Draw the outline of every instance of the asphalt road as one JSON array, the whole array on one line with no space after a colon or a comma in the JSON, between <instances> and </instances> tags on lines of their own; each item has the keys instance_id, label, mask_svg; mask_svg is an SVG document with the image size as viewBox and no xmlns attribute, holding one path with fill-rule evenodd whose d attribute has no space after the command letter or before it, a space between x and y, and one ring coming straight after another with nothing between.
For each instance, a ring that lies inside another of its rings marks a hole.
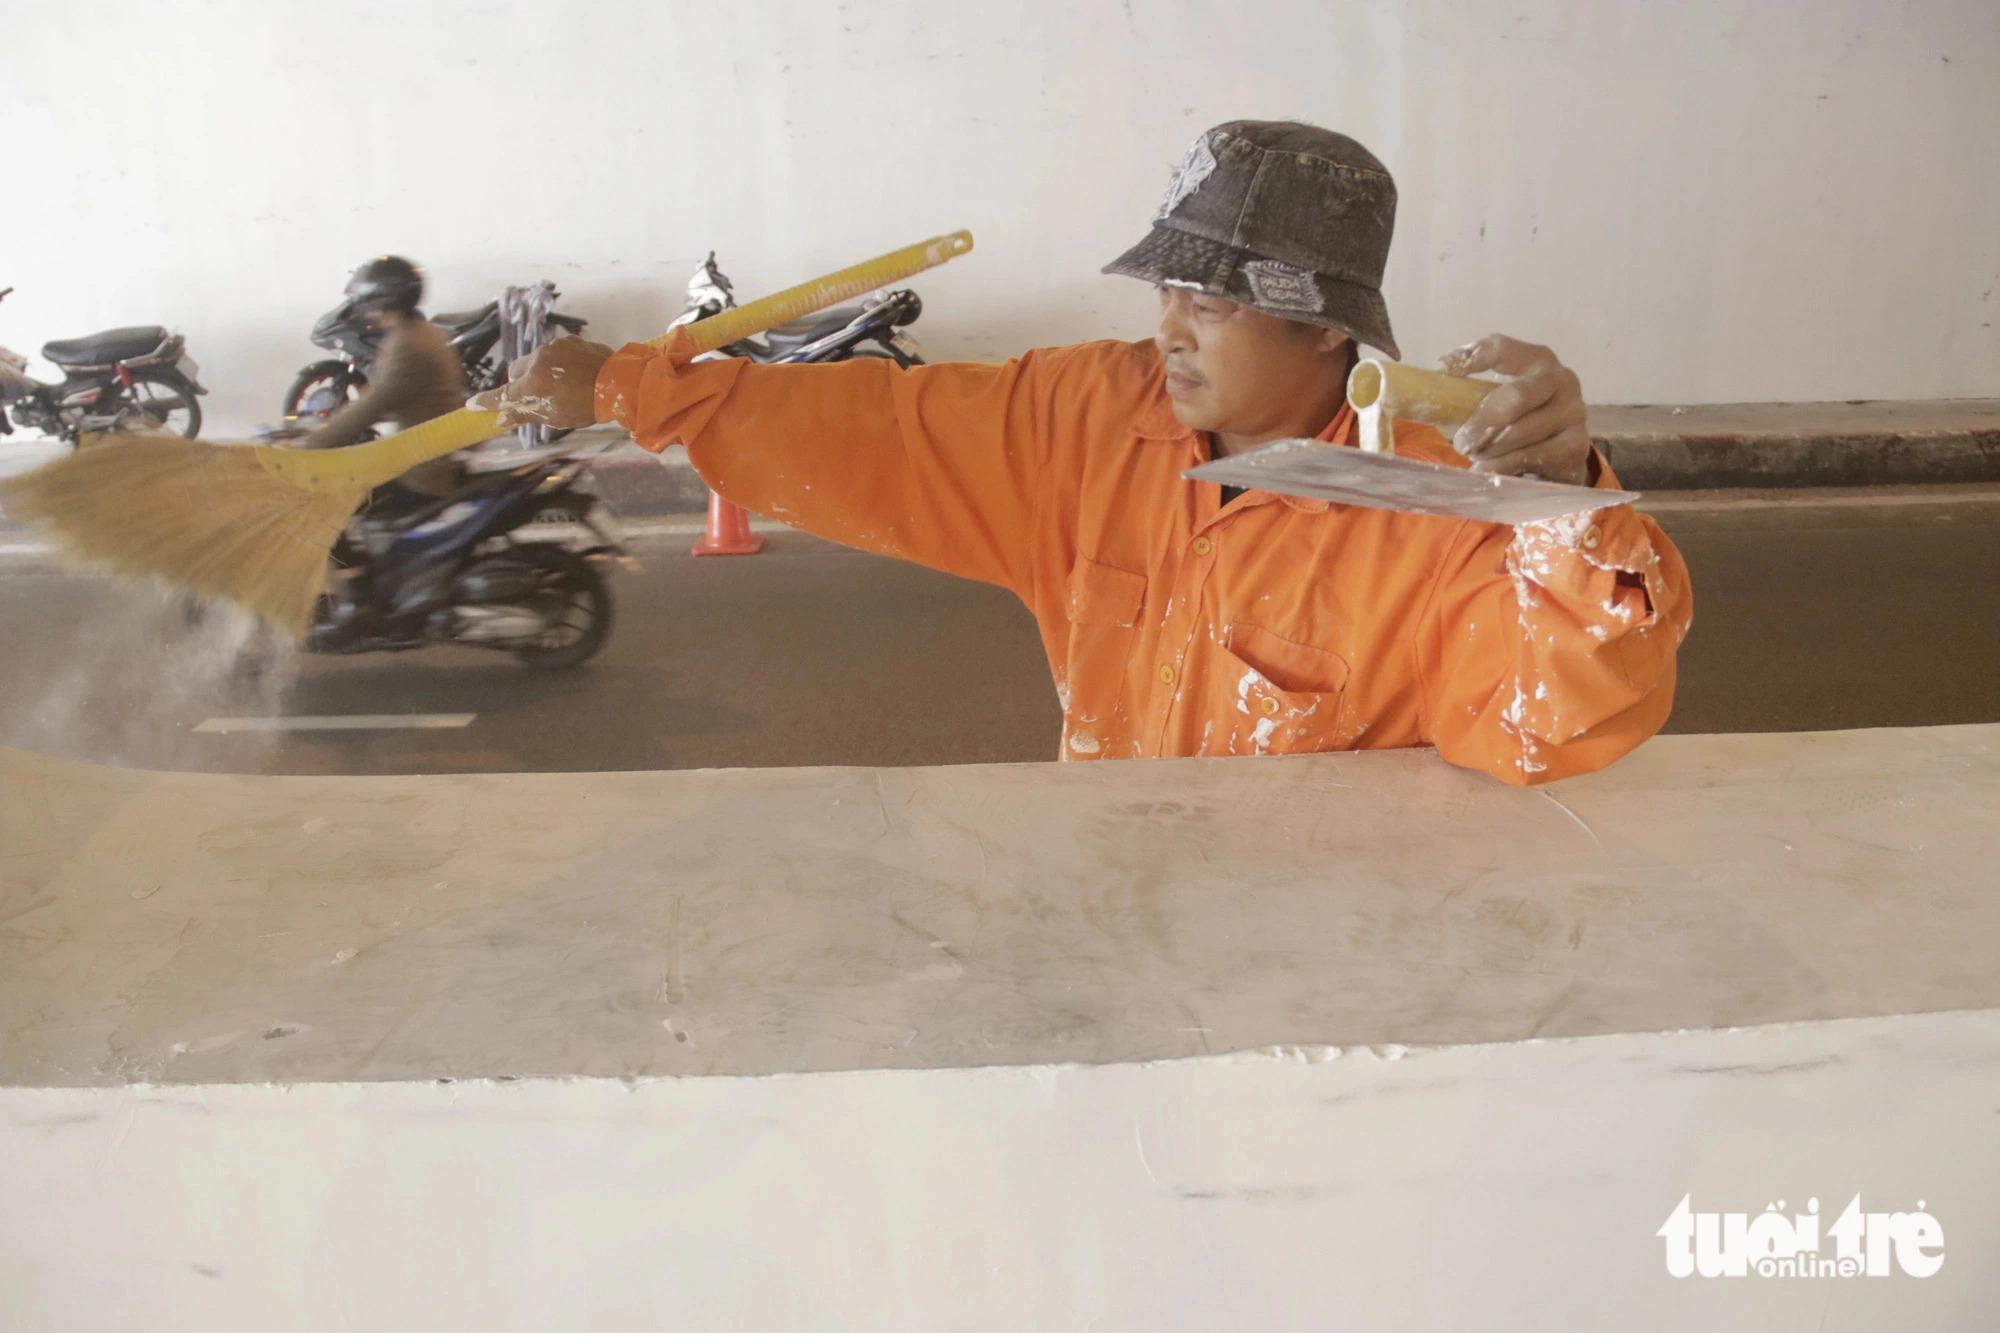
<instances>
[{"instance_id":1,"label":"asphalt road","mask_svg":"<svg viewBox=\"0 0 2000 1333\"><path fill-rule=\"evenodd\" d=\"M19 548L0 545L0 743L98 761L208 771L343 773L593 770L823 764L899 765L1037 760L1054 757L1059 715L1031 619L1008 593L782 532L759 557L691 559L684 532L641 542L644 573L615 576L620 619L602 656L579 672L540 676L496 655L457 648L346 658L289 657L260 677L234 672L238 628L224 622L190 630L156 595L52 571ZM2000 721L2000 488L1665 498L1657 511L1691 563L1697 605L1670 732L1768 731ZM429 716L433 727L249 732L226 729L278 717L338 727L364 715Z\"/></svg>"}]
</instances>

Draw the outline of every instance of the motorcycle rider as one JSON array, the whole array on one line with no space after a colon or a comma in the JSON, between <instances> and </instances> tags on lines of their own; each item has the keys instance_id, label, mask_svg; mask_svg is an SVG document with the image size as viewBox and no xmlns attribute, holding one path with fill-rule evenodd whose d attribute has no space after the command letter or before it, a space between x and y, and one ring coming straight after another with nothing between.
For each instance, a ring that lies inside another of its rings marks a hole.
<instances>
[{"instance_id":1,"label":"motorcycle rider","mask_svg":"<svg viewBox=\"0 0 2000 1333\"><path fill-rule=\"evenodd\" d=\"M423 270L406 258L384 254L354 269L345 291L355 318L383 336L367 389L299 441L299 448L341 448L361 442L375 425L387 420L404 430L458 409L467 395L462 365L445 331L425 318L418 309L424 290ZM464 484L464 468L450 455L422 464L372 492L363 516L381 518L418 509L455 492ZM342 570L337 559L328 584L336 599L330 620L342 633L362 633L375 617L375 583L366 564Z\"/></svg>"},{"instance_id":2,"label":"motorcycle rider","mask_svg":"<svg viewBox=\"0 0 2000 1333\"><path fill-rule=\"evenodd\" d=\"M298 443L304 448L334 448L358 444L373 427L387 419L403 430L456 410L465 402L466 390L462 365L447 333L418 312L425 285L422 269L406 258L384 254L354 269L345 291L357 319L383 336L367 389L356 399L342 407ZM449 456L419 466L376 492L369 507L409 508L452 493L463 481L462 467Z\"/></svg>"}]
</instances>

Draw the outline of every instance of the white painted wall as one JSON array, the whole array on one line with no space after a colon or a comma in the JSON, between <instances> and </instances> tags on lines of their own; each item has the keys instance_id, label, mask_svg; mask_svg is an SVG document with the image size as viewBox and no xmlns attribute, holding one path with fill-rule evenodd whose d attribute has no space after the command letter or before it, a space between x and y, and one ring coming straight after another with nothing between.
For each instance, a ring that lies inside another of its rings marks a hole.
<instances>
[{"instance_id":1,"label":"white painted wall","mask_svg":"<svg viewBox=\"0 0 2000 1333\"><path fill-rule=\"evenodd\" d=\"M0 1325L10 1329L116 1330L735 1330L1329 1330L1924 1333L1990 1328L1999 1287L2000 1169L1990 1125L2000 1089L2000 1017L1989 1010L1805 1025L1376 1053L1356 1047L1328 1063L1249 1057L1089 1067L1025 1066L742 1078L0 1089ZM1685 1194L1695 1212L1819 1214L1822 1258L1836 1258L1835 1219L1857 1193L1868 1212L1928 1211L1941 1230L1943 1266L1931 1276L1670 1277L1659 1229Z\"/></svg>"},{"instance_id":2,"label":"white painted wall","mask_svg":"<svg viewBox=\"0 0 2000 1333\"><path fill-rule=\"evenodd\" d=\"M2000 10L1988 0L1731 0L1692 6L1612 0L1421 0L1392 4L1323 0L993 0L978 4L534 0L482 3L100 0L85 11L47 0L9 5L0 50L0 133L8 168L0 342L27 350L107 324L161 320L184 328L211 384L217 430L271 417L289 374L313 352L303 335L360 258L393 249L429 264L440 308L480 302L505 282L554 277L571 307L613 337L654 333L677 308L684 274L711 245L752 294L938 231L972 227L980 251L925 281L924 340L940 355L991 359L1037 344L1149 330L1150 294L1096 269L1142 232L1170 168L1197 130L1226 118L1298 116L1352 132L1391 164L1404 196L1387 292L1405 349L1419 359L1494 327L1550 342L1579 369L1597 402L2000 395Z\"/></svg>"}]
</instances>

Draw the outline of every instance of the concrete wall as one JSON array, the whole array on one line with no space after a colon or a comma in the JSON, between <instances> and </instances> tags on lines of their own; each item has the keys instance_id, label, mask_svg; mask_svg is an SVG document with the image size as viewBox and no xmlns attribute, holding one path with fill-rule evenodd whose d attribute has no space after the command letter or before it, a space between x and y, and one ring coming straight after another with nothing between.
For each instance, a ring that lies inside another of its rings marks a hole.
<instances>
[{"instance_id":1,"label":"concrete wall","mask_svg":"<svg viewBox=\"0 0 2000 1333\"><path fill-rule=\"evenodd\" d=\"M1574 0L1196 3L696 3L559 0L447 3L101 0L88 15L52 2L10 7L0 51L0 135L10 169L0 341L20 349L114 323L162 320L184 328L212 386L217 430L267 418L352 263L387 248L428 263L442 308L483 301L503 283L550 276L608 336L653 333L677 309L684 273L712 246L749 294L954 226L975 229L979 254L925 280L924 339L940 355L993 359L1037 343L1149 330L1150 294L1095 270L1142 231L1172 166L1196 130L1228 117L1297 115L1353 132L1392 165L1404 194L1388 293L1405 349L1420 359L1496 326L1558 346L1602 403L2000 394L2000 14L1988 0L1832 0L1804 8L1741 0L1691 7Z\"/></svg>"},{"instance_id":2,"label":"concrete wall","mask_svg":"<svg viewBox=\"0 0 2000 1333\"><path fill-rule=\"evenodd\" d=\"M0 1089L0 1326L73 1330L709 1330L1372 1330L1925 1333L1992 1327L2000 1197L1990 1109L2000 1094L2000 1015L1990 1011L1699 1033L1645 1034L1418 1051L1310 1048L1275 1054L1098 1067L1031 1066L762 1077ZM1864 1212L1929 1213L1942 1239L1940 1270L1912 1277L1885 1251L1883 1276L1671 1276L1659 1229L1685 1195L1693 1212L1819 1216L1818 1259L1837 1259L1836 1219L1857 1194Z\"/></svg>"}]
</instances>

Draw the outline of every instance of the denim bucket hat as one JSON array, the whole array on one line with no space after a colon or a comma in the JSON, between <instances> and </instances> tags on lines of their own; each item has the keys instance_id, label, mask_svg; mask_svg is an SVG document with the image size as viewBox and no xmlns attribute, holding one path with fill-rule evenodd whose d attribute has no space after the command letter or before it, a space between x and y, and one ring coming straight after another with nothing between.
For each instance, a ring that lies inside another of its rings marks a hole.
<instances>
[{"instance_id":1,"label":"denim bucket hat","mask_svg":"<svg viewBox=\"0 0 2000 1333\"><path fill-rule=\"evenodd\" d=\"M1400 358L1380 288L1394 223L1397 190L1385 166L1354 139L1298 122L1233 121L1206 131L1186 154L1147 237L1104 268L1103 272L1218 295L1272 315L1327 327Z\"/></svg>"}]
</instances>

